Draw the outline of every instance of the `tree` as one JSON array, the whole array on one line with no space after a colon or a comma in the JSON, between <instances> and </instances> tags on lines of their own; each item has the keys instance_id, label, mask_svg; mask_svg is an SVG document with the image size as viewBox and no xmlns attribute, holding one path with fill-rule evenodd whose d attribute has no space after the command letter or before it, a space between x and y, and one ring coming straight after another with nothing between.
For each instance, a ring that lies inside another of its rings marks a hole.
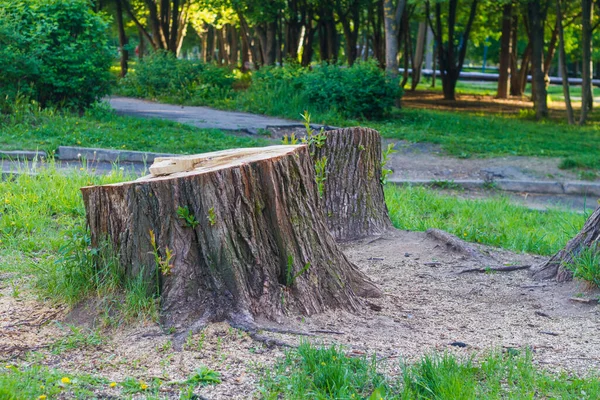
<instances>
[{"instance_id":1,"label":"tree","mask_svg":"<svg viewBox=\"0 0 600 400\"><path fill-rule=\"evenodd\" d=\"M592 17L593 5L592 0L582 0L582 59L582 102L579 123L580 125L584 125L587 119L588 111L593 103L592 90L592 59L591 55L592 35Z\"/></svg>"},{"instance_id":2,"label":"tree","mask_svg":"<svg viewBox=\"0 0 600 400\"><path fill-rule=\"evenodd\" d=\"M544 50L544 23L547 13L547 4L542 4L541 0L530 0L527 5L528 15L530 26L531 47L532 51L531 59L533 74L532 80L534 105L536 113L536 118L539 120L548 117L547 92L543 66Z\"/></svg>"},{"instance_id":3,"label":"tree","mask_svg":"<svg viewBox=\"0 0 600 400\"><path fill-rule=\"evenodd\" d=\"M98 246L105 237L118 254L124 276L143 278L148 292L160 297L162 323L168 326L198 328L209 322L225 320L235 327L253 331L258 317L280 322L288 314L310 315L332 308L354 311L361 309L363 303L359 297L382 296L381 291L343 255L326 227L323 211L319 206L314 166L307 146L272 146L267 148L237 149L185 157L158 159L150 169L152 175L136 181L82 189L93 245Z\"/></svg>"},{"instance_id":4,"label":"tree","mask_svg":"<svg viewBox=\"0 0 600 400\"><path fill-rule=\"evenodd\" d=\"M467 21L461 36L457 37L456 32L457 22L458 0L449 0L448 5L446 25L445 27L447 32L443 32L442 9L441 2L436 2L434 7L435 21L435 27L430 17L430 1L426 0L426 14L431 28L435 38L438 54L439 65L443 87L444 99L449 100L455 100L455 89L465 58L469 36L477 10L478 0L471 0Z\"/></svg>"},{"instance_id":5,"label":"tree","mask_svg":"<svg viewBox=\"0 0 600 400\"><path fill-rule=\"evenodd\" d=\"M574 116L571 102L566 64L565 44L563 27L562 8L562 0L557 0L556 4L557 16L556 14L559 40L559 66L561 70L560 72L562 79L563 92L564 96L567 114L567 119L569 124L574 124Z\"/></svg>"},{"instance_id":6,"label":"tree","mask_svg":"<svg viewBox=\"0 0 600 400\"><path fill-rule=\"evenodd\" d=\"M513 50L511 46L511 36L513 17L513 5L511 0L504 5L502 11L502 18L500 56L499 72L497 94L496 98L504 99L508 98L510 83L511 68L510 67L512 54Z\"/></svg>"},{"instance_id":7,"label":"tree","mask_svg":"<svg viewBox=\"0 0 600 400\"><path fill-rule=\"evenodd\" d=\"M155 50L166 50L176 55L178 55L186 33L189 16L189 12L192 0L143 0L143 2L135 3L131 0L121 0L127 13L143 35ZM141 22L146 21L146 26Z\"/></svg>"},{"instance_id":8,"label":"tree","mask_svg":"<svg viewBox=\"0 0 600 400\"><path fill-rule=\"evenodd\" d=\"M391 75L394 76L398 75L398 40L400 23L406 4L406 0L387 0L383 0L383 17L385 29L385 64L386 72Z\"/></svg>"},{"instance_id":9,"label":"tree","mask_svg":"<svg viewBox=\"0 0 600 400\"><path fill-rule=\"evenodd\" d=\"M125 29L123 18L123 13L122 0L115 0L116 10L116 16L118 32L119 39L120 55L121 77L124 77L127 73L128 68L128 64L129 52L127 48L128 44L128 39L126 34Z\"/></svg>"}]
</instances>

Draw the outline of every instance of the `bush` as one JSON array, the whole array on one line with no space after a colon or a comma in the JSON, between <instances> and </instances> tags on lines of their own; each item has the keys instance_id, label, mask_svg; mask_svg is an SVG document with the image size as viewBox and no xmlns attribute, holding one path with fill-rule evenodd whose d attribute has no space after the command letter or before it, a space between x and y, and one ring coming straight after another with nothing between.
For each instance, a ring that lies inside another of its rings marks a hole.
<instances>
[{"instance_id":1,"label":"bush","mask_svg":"<svg viewBox=\"0 0 600 400\"><path fill-rule=\"evenodd\" d=\"M105 96L109 90L109 69L114 55L108 43L107 24L101 17L93 12L86 0L41 0L34 2L22 0L14 1L0 0L0 68L3 72L0 78L0 95L7 104L14 100L19 94L38 101L42 106L55 105L83 108Z\"/></svg>"},{"instance_id":2,"label":"bush","mask_svg":"<svg viewBox=\"0 0 600 400\"><path fill-rule=\"evenodd\" d=\"M130 72L125 78L120 81L121 93L138 97L175 99L175 101L200 100L200 102L222 97L230 91L234 80L233 76L229 70L209 64L205 64L195 61L177 59L173 54L165 51L157 51L146 57L137 64L135 71Z\"/></svg>"},{"instance_id":3,"label":"bush","mask_svg":"<svg viewBox=\"0 0 600 400\"><path fill-rule=\"evenodd\" d=\"M343 118L376 119L383 117L391 108L402 93L397 80L387 77L375 62L355 63L352 67L323 64L315 67L311 70L302 68L296 65L264 68L254 73L251 86L246 93L240 94L241 99L238 103L245 109L257 112L280 115L297 118L303 110L308 110L319 119L319 115L335 114Z\"/></svg>"},{"instance_id":4,"label":"bush","mask_svg":"<svg viewBox=\"0 0 600 400\"><path fill-rule=\"evenodd\" d=\"M396 99L401 95L401 91L397 79L386 77L385 73L373 62L356 63L352 67L344 68L333 65L322 65L301 78L309 100L327 108L337 108L341 115L347 117L373 119L381 118L394 104Z\"/></svg>"}]
</instances>

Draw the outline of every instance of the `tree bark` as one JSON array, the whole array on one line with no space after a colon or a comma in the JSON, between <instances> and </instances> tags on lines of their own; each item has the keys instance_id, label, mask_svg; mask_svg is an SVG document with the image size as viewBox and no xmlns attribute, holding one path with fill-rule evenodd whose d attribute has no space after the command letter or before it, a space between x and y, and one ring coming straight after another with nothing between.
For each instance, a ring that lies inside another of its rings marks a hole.
<instances>
[{"instance_id":1,"label":"tree bark","mask_svg":"<svg viewBox=\"0 0 600 400\"><path fill-rule=\"evenodd\" d=\"M343 255L328 231L322 209L319 205L314 166L306 146L274 146L265 148L230 150L172 159L157 159L150 170L153 175L132 182L82 188L93 247L106 238L118 253L121 267L127 277L143 276L149 293L160 294L162 322L167 326L182 327L215 321L227 321L237 327L251 329L258 317L280 322L288 314L312 315L330 308L358 311L363 305L358 296L381 296L380 290Z\"/></svg>"},{"instance_id":2,"label":"tree bark","mask_svg":"<svg viewBox=\"0 0 600 400\"><path fill-rule=\"evenodd\" d=\"M128 40L125 30L124 25L123 17L122 0L116 0L116 16L118 32L120 52L121 54L120 61L121 73L121 77L123 77L127 74L128 68L129 51L127 50Z\"/></svg>"},{"instance_id":3,"label":"tree bark","mask_svg":"<svg viewBox=\"0 0 600 400\"><path fill-rule=\"evenodd\" d=\"M512 50L511 44L512 20L513 22L512 11L513 6L511 2L504 5L502 19L502 29L500 51L499 77L496 97L500 99L507 99L509 94L511 67L510 69L511 64Z\"/></svg>"},{"instance_id":4,"label":"tree bark","mask_svg":"<svg viewBox=\"0 0 600 400\"><path fill-rule=\"evenodd\" d=\"M383 12L385 32L385 52L386 72L393 76L398 76L398 52L399 46L398 41L400 21L406 5L406 0L397 0L395 5L393 0L383 0Z\"/></svg>"},{"instance_id":5,"label":"tree bark","mask_svg":"<svg viewBox=\"0 0 600 400\"><path fill-rule=\"evenodd\" d=\"M326 140L323 146L319 148L312 146L313 159L318 162L325 157L326 163L322 196L322 202L329 230L337 241L349 241L382 234L392 227L384 197L383 185L381 181L382 167L381 136L376 130L358 127L326 131Z\"/></svg>"},{"instance_id":6,"label":"tree bark","mask_svg":"<svg viewBox=\"0 0 600 400\"><path fill-rule=\"evenodd\" d=\"M417 37L416 47L414 56L412 58L412 69L411 90L415 90L420 81L421 77L422 68L424 59L425 47L425 41L427 29L427 24L424 22L420 22Z\"/></svg>"},{"instance_id":7,"label":"tree bark","mask_svg":"<svg viewBox=\"0 0 600 400\"><path fill-rule=\"evenodd\" d=\"M542 6L540 0L533 0L528 3L528 14L531 26L530 30L530 34L532 46L532 51L531 60L533 72L532 76L533 98L536 114L536 118L540 120L548 117L547 92L543 67L544 45L544 22L546 15L546 11Z\"/></svg>"},{"instance_id":8,"label":"tree bark","mask_svg":"<svg viewBox=\"0 0 600 400\"><path fill-rule=\"evenodd\" d=\"M564 37L562 18L562 0L557 0L556 6L557 12L557 25L559 40L559 64L560 74L562 78L563 93L564 95L568 123L572 125L575 123L573 110L570 95L568 79L568 74L566 66L566 59Z\"/></svg>"},{"instance_id":9,"label":"tree bark","mask_svg":"<svg viewBox=\"0 0 600 400\"><path fill-rule=\"evenodd\" d=\"M532 271L533 277L537 279L555 279L560 282L572 280L574 274L567 267L583 249L592 247L596 248L600 243L600 206L587 220L579 234L569 241L565 247L546 262L539 265Z\"/></svg>"},{"instance_id":10,"label":"tree bark","mask_svg":"<svg viewBox=\"0 0 600 400\"><path fill-rule=\"evenodd\" d=\"M584 125L587 119L588 112L593 102L592 93L592 60L591 56L592 38L592 27L591 23L592 13L592 0L582 0L582 84L582 95L581 110L579 122L580 125Z\"/></svg>"}]
</instances>

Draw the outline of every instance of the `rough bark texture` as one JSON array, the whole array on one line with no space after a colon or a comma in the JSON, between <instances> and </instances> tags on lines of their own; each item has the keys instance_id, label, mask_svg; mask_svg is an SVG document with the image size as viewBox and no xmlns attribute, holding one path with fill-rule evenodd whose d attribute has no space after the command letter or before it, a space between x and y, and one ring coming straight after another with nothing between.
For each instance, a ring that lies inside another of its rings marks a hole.
<instances>
[{"instance_id":1,"label":"rough bark texture","mask_svg":"<svg viewBox=\"0 0 600 400\"><path fill-rule=\"evenodd\" d=\"M336 240L341 241L353 240L381 234L392 227L384 197L383 186L381 182L382 170L381 162L382 156L380 134L375 130L367 128L356 127L327 131L325 144L320 148L313 147L313 158L317 161L326 156L326 171L322 197L328 227Z\"/></svg>"},{"instance_id":2,"label":"rough bark texture","mask_svg":"<svg viewBox=\"0 0 600 400\"><path fill-rule=\"evenodd\" d=\"M249 328L257 317L278 321L287 313L313 314L332 308L355 311L361 308L360 296L378 296L382 293L339 250L327 228L322 210L319 205L313 163L306 146L275 146L266 148L229 150L196 156L192 170L164 176L149 176L132 182L82 188L93 245L108 239L118 253L121 265L127 277L144 276L150 293L158 291L161 299L162 321L166 326L185 327L213 321L227 320L234 326ZM155 235L158 257L167 262L167 249L173 253L170 272L164 275L157 266L150 231ZM188 219L182 218L182 210L187 210Z\"/></svg>"},{"instance_id":3,"label":"rough bark texture","mask_svg":"<svg viewBox=\"0 0 600 400\"><path fill-rule=\"evenodd\" d=\"M512 3L506 3L503 8L500 53L500 57L499 74L497 90L497 98L502 99L507 99L509 94L511 68L510 68L512 52L511 43L511 36L513 16L512 15Z\"/></svg>"},{"instance_id":4,"label":"rough bark texture","mask_svg":"<svg viewBox=\"0 0 600 400\"><path fill-rule=\"evenodd\" d=\"M572 262L574 257L578 255L582 249L600 245L600 206L588 219L579 234L569 241L565 247L546 262L537 266L532 272L535 279L555 279L560 282L571 280L573 276L572 272L564 266Z\"/></svg>"},{"instance_id":5,"label":"rough bark texture","mask_svg":"<svg viewBox=\"0 0 600 400\"><path fill-rule=\"evenodd\" d=\"M543 68L544 46L544 23L546 16L545 8L541 4L540 0L534 0L528 3L528 14L531 28L530 31L530 38L532 46L531 60L532 68L532 80L533 98L536 114L536 118L540 120L548 117L547 93Z\"/></svg>"}]
</instances>

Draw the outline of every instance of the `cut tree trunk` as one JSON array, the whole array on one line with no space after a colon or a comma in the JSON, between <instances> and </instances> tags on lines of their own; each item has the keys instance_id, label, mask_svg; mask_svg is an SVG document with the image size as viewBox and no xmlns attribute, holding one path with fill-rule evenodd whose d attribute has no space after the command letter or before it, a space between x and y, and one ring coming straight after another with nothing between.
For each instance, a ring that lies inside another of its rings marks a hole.
<instances>
[{"instance_id":1,"label":"cut tree trunk","mask_svg":"<svg viewBox=\"0 0 600 400\"><path fill-rule=\"evenodd\" d=\"M584 249L594 247L600 245L600 206L588 219L579 234L568 242L566 246L546 262L539 265L532 271L533 277L537 279L555 279L560 282L572 280L573 274L566 266L572 263L575 257Z\"/></svg>"},{"instance_id":2,"label":"cut tree trunk","mask_svg":"<svg viewBox=\"0 0 600 400\"><path fill-rule=\"evenodd\" d=\"M280 322L284 316L293 313L311 315L331 308L356 311L362 308L360 297L381 296L380 290L343 255L328 230L319 204L313 163L306 146L273 146L268 148L238 149L170 159L157 159L150 170L152 175L131 182L81 188L94 247L99 246L103 240L108 240L118 254L121 267L128 278L143 276L149 293L160 296L161 320L165 325L180 328L215 321L228 321L232 326L251 330L257 317Z\"/></svg>"},{"instance_id":3,"label":"cut tree trunk","mask_svg":"<svg viewBox=\"0 0 600 400\"><path fill-rule=\"evenodd\" d=\"M382 173L382 166L381 137L377 131L369 128L355 127L326 132L326 140L323 146L319 148L313 145L312 152L315 163L326 158L325 176L322 193L322 202L329 229L336 240L342 241L354 240L383 234L392 227L384 197L383 185L381 181Z\"/></svg>"}]
</instances>

